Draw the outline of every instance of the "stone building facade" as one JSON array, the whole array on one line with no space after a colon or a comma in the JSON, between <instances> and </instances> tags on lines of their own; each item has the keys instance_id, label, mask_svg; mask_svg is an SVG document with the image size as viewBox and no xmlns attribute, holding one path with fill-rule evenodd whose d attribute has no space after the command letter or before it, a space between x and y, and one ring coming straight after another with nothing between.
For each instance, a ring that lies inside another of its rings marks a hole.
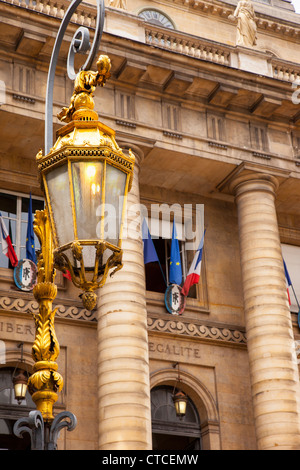
<instances>
[{"instance_id":1,"label":"stone building facade","mask_svg":"<svg viewBox=\"0 0 300 470\"><path fill-rule=\"evenodd\" d=\"M56 412L66 409L76 414L78 425L74 431L62 435L59 444L60 449L190 449L199 450L300 449L299 382L297 344L300 339L297 298L300 294L300 159L300 20L289 0L266 0L247 2L208 0L106 0L105 25L99 52L109 55L112 63L112 75L106 86L95 94L96 109L102 122L114 129L120 148L131 148L136 158L134 184L127 203L144 205L153 219L163 222L167 206L191 207L190 218L196 230L196 206L204 207L204 226L206 230L200 282L187 299L182 315L172 315L167 311L164 299L165 286L157 267L143 264L143 241L129 230L123 243L124 267L101 288L97 307L92 313L84 309L76 291L68 279L57 273L56 330L61 349L58 363L65 385L55 408ZM0 210L10 228L18 257L23 258L29 194L32 194L34 210L44 205L34 157L43 145L45 93L49 62L60 22L69 4L68 0L0 0L0 131L1 137ZM23 446L12 434L12 423L29 412L30 398L19 406L10 394L11 377L20 357L19 344L23 343L23 358L30 372L33 364L31 353L34 331L32 315L38 309L32 293L20 290L14 281L14 274L1 250L0 287L0 448L13 448ZM66 73L66 59L73 34L80 24L94 30L96 14L95 1L80 3L64 38L55 78L53 119L55 131L62 125L55 116L69 102L73 86ZM180 376L180 387L189 397L188 413L183 421L175 417L171 394L178 383L178 372ZM155 240L166 279L171 236ZM186 276L196 248L188 250L183 234L181 241L183 271ZM284 257L294 284L289 306L283 262ZM170 232L173 216L164 225ZM151 211L161 205L158 215Z\"/></svg>"}]
</instances>

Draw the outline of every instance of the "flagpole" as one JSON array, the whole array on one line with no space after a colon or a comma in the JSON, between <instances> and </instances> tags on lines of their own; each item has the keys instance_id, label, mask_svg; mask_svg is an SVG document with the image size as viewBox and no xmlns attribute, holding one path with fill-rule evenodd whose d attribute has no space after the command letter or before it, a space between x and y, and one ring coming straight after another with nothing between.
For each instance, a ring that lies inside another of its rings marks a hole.
<instances>
[{"instance_id":1,"label":"flagpole","mask_svg":"<svg viewBox=\"0 0 300 470\"><path fill-rule=\"evenodd\" d=\"M161 271L166 287L168 286L162 267L158 256L147 224L146 220L144 218L142 225L142 235L144 250L144 264L146 264L150 262L158 262ZM146 247L147 244L147 249Z\"/></svg>"},{"instance_id":2,"label":"flagpole","mask_svg":"<svg viewBox=\"0 0 300 470\"><path fill-rule=\"evenodd\" d=\"M298 325L300 329L300 305L298 300L296 294L294 287L289 274L288 271L284 258L283 257L283 262L284 266L285 274L288 285L289 286L291 286L297 305L298 309L298 315L297 320L298 318Z\"/></svg>"},{"instance_id":3,"label":"flagpole","mask_svg":"<svg viewBox=\"0 0 300 470\"><path fill-rule=\"evenodd\" d=\"M298 309L300 309L300 305L296 295L295 290L293 286L293 284L291 284L291 285L295 299L298 307Z\"/></svg>"},{"instance_id":4,"label":"flagpole","mask_svg":"<svg viewBox=\"0 0 300 470\"><path fill-rule=\"evenodd\" d=\"M168 286L164 273L160 262L158 258L158 263L163 277L166 287Z\"/></svg>"},{"instance_id":5,"label":"flagpole","mask_svg":"<svg viewBox=\"0 0 300 470\"><path fill-rule=\"evenodd\" d=\"M298 325L300 329L300 305L296 295L296 293L292 283L291 284L292 290L297 304L298 310L298 317L297 315Z\"/></svg>"}]
</instances>

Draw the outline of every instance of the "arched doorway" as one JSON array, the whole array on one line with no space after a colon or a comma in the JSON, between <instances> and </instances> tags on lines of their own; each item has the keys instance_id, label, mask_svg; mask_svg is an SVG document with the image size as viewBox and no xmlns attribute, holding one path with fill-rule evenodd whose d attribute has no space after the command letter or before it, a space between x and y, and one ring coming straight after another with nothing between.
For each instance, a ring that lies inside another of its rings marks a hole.
<instances>
[{"instance_id":1,"label":"arched doorway","mask_svg":"<svg viewBox=\"0 0 300 470\"><path fill-rule=\"evenodd\" d=\"M153 450L201 450L201 442L200 419L196 408L189 396L187 406L185 417L181 418L177 417L173 400L173 395L174 387L167 386L156 386L151 392L152 437L153 445Z\"/></svg>"},{"instance_id":2,"label":"arched doorway","mask_svg":"<svg viewBox=\"0 0 300 470\"><path fill-rule=\"evenodd\" d=\"M28 412L36 408L28 391L27 391L25 400L23 400L20 404L15 400L12 380L13 378L14 368L10 367L4 367L0 369L0 450L30 450L31 444L29 434L25 433L22 439L15 436L13 432L13 428L14 424L19 418L28 416Z\"/></svg>"},{"instance_id":3,"label":"arched doorway","mask_svg":"<svg viewBox=\"0 0 300 470\"><path fill-rule=\"evenodd\" d=\"M182 368L180 368L180 387L182 391L186 393L197 412L198 421L201 434L201 450L221 450L220 431L220 424L217 404L215 398L206 386L201 380ZM178 382L178 372L173 368L158 369L151 374L150 379L151 389L153 392L156 388L165 387L169 387L172 391ZM154 422L154 430L153 434L158 433ZM156 436L153 437L155 442ZM171 449L174 448L172 443Z\"/></svg>"}]
</instances>

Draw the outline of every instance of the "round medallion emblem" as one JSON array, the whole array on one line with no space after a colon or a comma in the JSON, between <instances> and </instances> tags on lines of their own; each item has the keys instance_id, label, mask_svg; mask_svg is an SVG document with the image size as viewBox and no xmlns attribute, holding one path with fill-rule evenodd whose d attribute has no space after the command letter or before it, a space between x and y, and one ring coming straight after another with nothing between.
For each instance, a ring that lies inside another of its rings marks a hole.
<instances>
[{"instance_id":1,"label":"round medallion emblem","mask_svg":"<svg viewBox=\"0 0 300 470\"><path fill-rule=\"evenodd\" d=\"M185 306L185 298L181 293L181 286L180 286L176 284L172 284L166 289L165 296L165 304L168 312L175 315L182 314L184 310Z\"/></svg>"},{"instance_id":2,"label":"round medallion emblem","mask_svg":"<svg viewBox=\"0 0 300 470\"><path fill-rule=\"evenodd\" d=\"M16 285L20 290L25 291L31 291L35 285L37 281L37 268L36 264L32 261L28 259L22 259L14 269L14 280Z\"/></svg>"}]
</instances>

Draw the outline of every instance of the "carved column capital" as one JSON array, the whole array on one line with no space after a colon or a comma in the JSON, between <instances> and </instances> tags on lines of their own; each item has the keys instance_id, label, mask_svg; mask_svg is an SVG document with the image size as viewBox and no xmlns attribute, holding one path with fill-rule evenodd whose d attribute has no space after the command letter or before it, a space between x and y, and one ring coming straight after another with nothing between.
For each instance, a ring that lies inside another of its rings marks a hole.
<instances>
[{"instance_id":1,"label":"carved column capital","mask_svg":"<svg viewBox=\"0 0 300 470\"><path fill-rule=\"evenodd\" d=\"M265 191L270 192L275 195L281 184L291 175L289 170L273 168L272 166L261 165L249 162L244 162L239 165L220 182L217 186L217 188L221 193L237 197L249 191L255 192L258 191Z\"/></svg>"},{"instance_id":2,"label":"carved column capital","mask_svg":"<svg viewBox=\"0 0 300 470\"><path fill-rule=\"evenodd\" d=\"M277 190L279 186L279 182L277 178L271 174L263 173L259 173L248 171L243 172L243 173L236 176L230 181L229 185L229 189L231 193L235 195L235 198L237 198L243 194L250 191L252 192L259 191L266 191L271 193L275 196Z\"/></svg>"}]
</instances>

